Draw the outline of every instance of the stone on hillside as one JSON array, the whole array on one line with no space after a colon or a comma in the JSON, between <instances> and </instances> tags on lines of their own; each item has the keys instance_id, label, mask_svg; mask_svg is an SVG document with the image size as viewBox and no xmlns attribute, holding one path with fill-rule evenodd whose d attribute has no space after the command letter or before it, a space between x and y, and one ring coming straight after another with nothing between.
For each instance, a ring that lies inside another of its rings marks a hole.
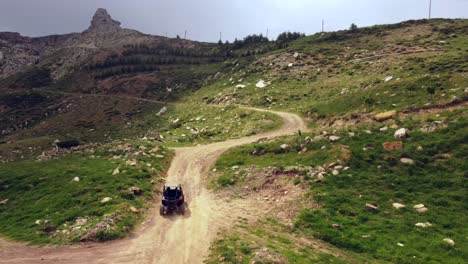
<instances>
[{"instance_id":1,"label":"stone on hillside","mask_svg":"<svg viewBox=\"0 0 468 264\"><path fill-rule=\"evenodd\" d=\"M154 148L150 150L150 153L156 153L160 151L160 148L158 147L154 147Z\"/></svg>"},{"instance_id":2,"label":"stone on hillside","mask_svg":"<svg viewBox=\"0 0 468 264\"><path fill-rule=\"evenodd\" d=\"M428 222L422 223L423 222L419 222L415 224L416 227L420 227L424 228L431 227L432 225L432 224Z\"/></svg>"},{"instance_id":3,"label":"stone on hillside","mask_svg":"<svg viewBox=\"0 0 468 264\"><path fill-rule=\"evenodd\" d=\"M79 182L80 180L80 178L78 177L74 177L73 180L75 182Z\"/></svg>"},{"instance_id":4,"label":"stone on hillside","mask_svg":"<svg viewBox=\"0 0 468 264\"><path fill-rule=\"evenodd\" d=\"M5 199L1 201L0 200L0 205L4 205L8 203L9 199Z\"/></svg>"},{"instance_id":5,"label":"stone on hillside","mask_svg":"<svg viewBox=\"0 0 468 264\"><path fill-rule=\"evenodd\" d=\"M367 134L372 134L372 131L370 130L365 130L364 132Z\"/></svg>"},{"instance_id":6,"label":"stone on hillside","mask_svg":"<svg viewBox=\"0 0 468 264\"><path fill-rule=\"evenodd\" d=\"M453 240L449 238L444 238L443 241L449 245L452 246L456 245L455 244L454 240Z\"/></svg>"},{"instance_id":7,"label":"stone on hillside","mask_svg":"<svg viewBox=\"0 0 468 264\"><path fill-rule=\"evenodd\" d=\"M171 123L176 124L181 120L178 118L177 118Z\"/></svg>"},{"instance_id":8,"label":"stone on hillside","mask_svg":"<svg viewBox=\"0 0 468 264\"><path fill-rule=\"evenodd\" d=\"M393 78L393 76L389 76L385 78L384 81L384 82L388 82L392 80Z\"/></svg>"},{"instance_id":9,"label":"stone on hillside","mask_svg":"<svg viewBox=\"0 0 468 264\"><path fill-rule=\"evenodd\" d=\"M263 88L269 85L269 83L267 83L263 80L259 80L256 85L257 88Z\"/></svg>"},{"instance_id":10,"label":"stone on hillside","mask_svg":"<svg viewBox=\"0 0 468 264\"><path fill-rule=\"evenodd\" d=\"M168 108L165 106L164 107L160 109L160 111L155 115L159 116L163 114L167 111Z\"/></svg>"},{"instance_id":11,"label":"stone on hillside","mask_svg":"<svg viewBox=\"0 0 468 264\"><path fill-rule=\"evenodd\" d=\"M399 142L387 142L383 143L383 148L386 150L398 150L403 148L403 142L401 141L397 141Z\"/></svg>"},{"instance_id":12,"label":"stone on hillside","mask_svg":"<svg viewBox=\"0 0 468 264\"><path fill-rule=\"evenodd\" d=\"M163 155L159 155L159 154L154 157L159 158L164 158L164 156Z\"/></svg>"},{"instance_id":13,"label":"stone on hillside","mask_svg":"<svg viewBox=\"0 0 468 264\"><path fill-rule=\"evenodd\" d=\"M102 203L106 203L112 200L112 198L108 197L103 198L100 202Z\"/></svg>"},{"instance_id":14,"label":"stone on hillside","mask_svg":"<svg viewBox=\"0 0 468 264\"><path fill-rule=\"evenodd\" d=\"M289 145L287 144L283 144L279 147L284 150L285 149L289 148Z\"/></svg>"},{"instance_id":15,"label":"stone on hillside","mask_svg":"<svg viewBox=\"0 0 468 264\"><path fill-rule=\"evenodd\" d=\"M340 138L340 137L333 135L329 137L329 139L330 141L335 142L339 140Z\"/></svg>"},{"instance_id":16,"label":"stone on hillside","mask_svg":"<svg viewBox=\"0 0 468 264\"><path fill-rule=\"evenodd\" d=\"M349 137L354 137L355 135L355 133L354 132L350 132L348 133Z\"/></svg>"},{"instance_id":17,"label":"stone on hillside","mask_svg":"<svg viewBox=\"0 0 468 264\"><path fill-rule=\"evenodd\" d=\"M400 161L402 164L409 165L413 165L415 164L414 160L407 158L401 158Z\"/></svg>"},{"instance_id":18,"label":"stone on hillside","mask_svg":"<svg viewBox=\"0 0 468 264\"><path fill-rule=\"evenodd\" d=\"M332 171L332 174L335 176L339 175L340 172L339 171L335 169L335 170Z\"/></svg>"},{"instance_id":19,"label":"stone on hillside","mask_svg":"<svg viewBox=\"0 0 468 264\"><path fill-rule=\"evenodd\" d=\"M384 132L388 130L388 128L389 127L385 126L381 128L380 127L379 131Z\"/></svg>"},{"instance_id":20,"label":"stone on hillside","mask_svg":"<svg viewBox=\"0 0 468 264\"><path fill-rule=\"evenodd\" d=\"M137 164L136 160L127 160L126 163L126 165L132 166L136 166Z\"/></svg>"},{"instance_id":21,"label":"stone on hillside","mask_svg":"<svg viewBox=\"0 0 468 264\"><path fill-rule=\"evenodd\" d=\"M397 139L403 139L408 137L409 130L405 128L401 128L396 131L395 130L394 137Z\"/></svg>"},{"instance_id":22,"label":"stone on hillside","mask_svg":"<svg viewBox=\"0 0 468 264\"><path fill-rule=\"evenodd\" d=\"M297 58L301 55L297 52L295 52L293 56L295 58Z\"/></svg>"},{"instance_id":23,"label":"stone on hillside","mask_svg":"<svg viewBox=\"0 0 468 264\"><path fill-rule=\"evenodd\" d=\"M75 221L76 224L79 225L83 225L87 223L88 221L88 219L83 217L78 217Z\"/></svg>"},{"instance_id":24,"label":"stone on hillside","mask_svg":"<svg viewBox=\"0 0 468 264\"><path fill-rule=\"evenodd\" d=\"M245 85L239 84L235 87L238 88L244 88L247 86Z\"/></svg>"},{"instance_id":25,"label":"stone on hillside","mask_svg":"<svg viewBox=\"0 0 468 264\"><path fill-rule=\"evenodd\" d=\"M402 247L406 246L402 243L397 243L397 246Z\"/></svg>"},{"instance_id":26,"label":"stone on hillside","mask_svg":"<svg viewBox=\"0 0 468 264\"><path fill-rule=\"evenodd\" d=\"M142 195L143 191L142 192L141 188L136 187L132 187L128 189L130 190L129 191L133 193L133 194L138 196Z\"/></svg>"},{"instance_id":27,"label":"stone on hillside","mask_svg":"<svg viewBox=\"0 0 468 264\"><path fill-rule=\"evenodd\" d=\"M423 213L429 210L428 209L427 207L422 207L424 208L419 208L415 210L419 213Z\"/></svg>"},{"instance_id":28,"label":"stone on hillside","mask_svg":"<svg viewBox=\"0 0 468 264\"><path fill-rule=\"evenodd\" d=\"M112 175L116 175L120 173L120 169L119 168L115 168L117 169L114 169Z\"/></svg>"},{"instance_id":29,"label":"stone on hillside","mask_svg":"<svg viewBox=\"0 0 468 264\"><path fill-rule=\"evenodd\" d=\"M422 151L425 149L421 146L418 146L417 149L417 151Z\"/></svg>"},{"instance_id":30,"label":"stone on hillside","mask_svg":"<svg viewBox=\"0 0 468 264\"><path fill-rule=\"evenodd\" d=\"M375 115L375 120L381 122L386 120L391 119L395 117L397 113L396 111L389 111L381 113Z\"/></svg>"},{"instance_id":31,"label":"stone on hillside","mask_svg":"<svg viewBox=\"0 0 468 264\"><path fill-rule=\"evenodd\" d=\"M406 205L399 203L394 203L392 204L393 208L398 209L405 208L406 206Z\"/></svg>"},{"instance_id":32,"label":"stone on hillside","mask_svg":"<svg viewBox=\"0 0 468 264\"><path fill-rule=\"evenodd\" d=\"M428 211L428 210L427 206L426 208L424 204L416 204L418 205L414 205L413 207L416 211L420 213L424 213L424 212Z\"/></svg>"},{"instance_id":33,"label":"stone on hillside","mask_svg":"<svg viewBox=\"0 0 468 264\"><path fill-rule=\"evenodd\" d=\"M370 203L366 203L366 209L370 211L377 211L378 209L378 205L376 204Z\"/></svg>"},{"instance_id":34,"label":"stone on hillside","mask_svg":"<svg viewBox=\"0 0 468 264\"><path fill-rule=\"evenodd\" d=\"M429 124L425 125L422 127L420 129L421 132L430 133L437 131L439 129L445 128L447 127L447 123L442 121L434 121Z\"/></svg>"},{"instance_id":35,"label":"stone on hillside","mask_svg":"<svg viewBox=\"0 0 468 264\"><path fill-rule=\"evenodd\" d=\"M289 63L288 66L289 67L293 67L295 65L293 63Z\"/></svg>"},{"instance_id":36,"label":"stone on hillside","mask_svg":"<svg viewBox=\"0 0 468 264\"><path fill-rule=\"evenodd\" d=\"M138 213L138 209L133 206L129 206L131 207L129 208L131 212L136 213Z\"/></svg>"},{"instance_id":37,"label":"stone on hillside","mask_svg":"<svg viewBox=\"0 0 468 264\"><path fill-rule=\"evenodd\" d=\"M397 129L400 127L398 125L394 124L393 124L389 127L392 129Z\"/></svg>"},{"instance_id":38,"label":"stone on hillside","mask_svg":"<svg viewBox=\"0 0 468 264\"><path fill-rule=\"evenodd\" d=\"M43 222L40 220L36 220L35 223L37 225L39 225Z\"/></svg>"}]
</instances>

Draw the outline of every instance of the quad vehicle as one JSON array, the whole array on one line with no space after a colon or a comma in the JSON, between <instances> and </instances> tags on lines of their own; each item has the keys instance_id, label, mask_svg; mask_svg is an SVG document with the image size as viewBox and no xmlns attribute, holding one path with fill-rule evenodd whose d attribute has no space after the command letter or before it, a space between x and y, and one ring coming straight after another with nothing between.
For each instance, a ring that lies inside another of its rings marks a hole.
<instances>
[{"instance_id":1,"label":"quad vehicle","mask_svg":"<svg viewBox=\"0 0 468 264\"><path fill-rule=\"evenodd\" d=\"M180 184L170 183L166 183L163 188L162 204L160 208L160 215L164 215L175 212L181 214L183 214L185 210L184 203L185 203L184 196L182 188Z\"/></svg>"}]
</instances>

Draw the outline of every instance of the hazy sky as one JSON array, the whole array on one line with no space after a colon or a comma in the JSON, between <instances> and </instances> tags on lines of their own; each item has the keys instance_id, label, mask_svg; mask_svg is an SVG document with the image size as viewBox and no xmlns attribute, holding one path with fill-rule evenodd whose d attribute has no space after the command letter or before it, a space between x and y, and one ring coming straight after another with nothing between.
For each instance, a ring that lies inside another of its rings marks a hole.
<instances>
[{"instance_id":1,"label":"hazy sky","mask_svg":"<svg viewBox=\"0 0 468 264\"><path fill-rule=\"evenodd\" d=\"M0 31L14 31L29 36L39 36L72 32L80 32L88 27L90 19L98 7L106 8L113 18L121 22L123 27L134 29L150 34L174 36L178 34L183 35L186 29L188 33L187 38L204 41L218 41L219 32L223 32L223 39L232 40L236 37L241 38L250 33L265 33L268 27L270 37L275 37L280 33L287 30L304 32L309 34L321 31L321 21L325 18L325 29L329 31L347 28L353 22L360 26L391 23L412 19L427 18L429 0L0 0ZM468 18L468 0L433 0L433 17L456 18Z\"/></svg>"}]
</instances>

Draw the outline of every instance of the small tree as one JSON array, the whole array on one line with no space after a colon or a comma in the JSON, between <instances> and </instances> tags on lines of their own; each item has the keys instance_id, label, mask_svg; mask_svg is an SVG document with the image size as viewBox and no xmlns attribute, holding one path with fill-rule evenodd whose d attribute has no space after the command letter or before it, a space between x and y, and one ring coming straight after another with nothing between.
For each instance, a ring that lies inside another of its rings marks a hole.
<instances>
[{"instance_id":1,"label":"small tree","mask_svg":"<svg viewBox=\"0 0 468 264\"><path fill-rule=\"evenodd\" d=\"M435 95L435 88L431 86L430 86L426 88L426 90L431 97L431 101L433 98L434 93Z\"/></svg>"},{"instance_id":2,"label":"small tree","mask_svg":"<svg viewBox=\"0 0 468 264\"><path fill-rule=\"evenodd\" d=\"M358 26L354 23L352 23L349 29L351 32L356 32L358 28Z\"/></svg>"},{"instance_id":3,"label":"small tree","mask_svg":"<svg viewBox=\"0 0 468 264\"><path fill-rule=\"evenodd\" d=\"M178 35L175 37L178 39L180 39L180 36Z\"/></svg>"}]
</instances>

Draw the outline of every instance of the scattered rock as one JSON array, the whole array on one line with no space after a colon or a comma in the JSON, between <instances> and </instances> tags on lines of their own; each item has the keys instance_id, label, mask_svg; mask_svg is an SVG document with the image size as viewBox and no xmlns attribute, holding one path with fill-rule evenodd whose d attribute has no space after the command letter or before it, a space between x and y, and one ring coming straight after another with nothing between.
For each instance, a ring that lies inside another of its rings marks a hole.
<instances>
[{"instance_id":1,"label":"scattered rock","mask_svg":"<svg viewBox=\"0 0 468 264\"><path fill-rule=\"evenodd\" d=\"M120 170L121 169L117 168L115 170L114 168L112 175L115 175L120 174Z\"/></svg>"},{"instance_id":2,"label":"scattered rock","mask_svg":"<svg viewBox=\"0 0 468 264\"><path fill-rule=\"evenodd\" d=\"M1 201L0 200L0 205L4 205L8 203L9 199L5 199Z\"/></svg>"},{"instance_id":3,"label":"scattered rock","mask_svg":"<svg viewBox=\"0 0 468 264\"><path fill-rule=\"evenodd\" d=\"M83 217L80 217L76 219L75 222L77 225L83 225L87 223L88 221L88 219Z\"/></svg>"},{"instance_id":4,"label":"scattered rock","mask_svg":"<svg viewBox=\"0 0 468 264\"><path fill-rule=\"evenodd\" d=\"M136 213L138 213L138 209L133 206L132 206L129 208L131 212Z\"/></svg>"},{"instance_id":5,"label":"scattered rock","mask_svg":"<svg viewBox=\"0 0 468 264\"><path fill-rule=\"evenodd\" d=\"M339 175L340 172L339 171L335 169L335 170L332 171L332 174L335 176Z\"/></svg>"},{"instance_id":6,"label":"scattered rock","mask_svg":"<svg viewBox=\"0 0 468 264\"><path fill-rule=\"evenodd\" d=\"M287 144L283 144L279 147L284 150L285 149L289 148L289 145Z\"/></svg>"},{"instance_id":7,"label":"scattered rock","mask_svg":"<svg viewBox=\"0 0 468 264\"><path fill-rule=\"evenodd\" d=\"M377 211L378 209L378 205L376 204L370 203L366 203L366 209L370 211Z\"/></svg>"},{"instance_id":8,"label":"scattered rock","mask_svg":"<svg viewBox=\"0 0 468 264\"><path fill-rule=\"evenodd\" d=\"M112 200L112 198L108 197L103 198L100 202L102 203L106 203Z\"/></svg>"},{"instance_id":9,"label":"scattered rock","mask_svg":"<svg viewBox=\"0 0 468 264\"><path fill-rule=\"evenodd\" d=\"M333 135L329 137L329 139L331 142L335 142L339 140L340 138L340 137Z\"/></svg>"},{"instance_id":10,"label":"scattered rock","mask_svg":"<svg viewBox=\"0 0 468 264\"><path fill-rule=\"evenodd\" d=\"M428 222L422 223L423 222L419 222L415 224L416 227L420 227L424 228L431 227L432 225L432 224Z\"/></svg>"},{"instance_id":11,"label":"scattered rock","mask_svg":"<svg viewBox=\"0 0 468 264\"><path fill-rule=\"evenodd\" d=\"M403 148L403 142L401 141L397 141L399 142L387 142L383 143L383 148L386 150L398 150Z\"/></svg>"},{"instance_id":12,"label":"scattered rock","mask_svg":"<svg viewBox=\"0 0 468 264\"><path fill-rule=\"evenodd\" d=\"M354 132L350 132L347 134L351 137L354 137L355 135L355 133Z\"/></svg>"},{"instance_id":13,"label":"scattered rock","mask_svg":"<svg viewBox=\"0 0 468 264\"><path fill-rule=\"evenodd\" d=\"M263 80L259 80L256 85L257 88L263 88L269 85L269 83L268 83Z\"/></svg>"},{"instance_id":14,"label":"scattered rock","mask_svg":"<svg viewBox=\"0 0 468 264\"><path fill-rule=\"evenodd\" d=\"M301 55L297 52L295 52L293 56L295 58L297 58Z\"/></svg>"},{"instance_id":15,"label":"scattered rock","mask_svg":"<svg viewBox=\"0 0 468 264\"><path fill-rule=\"evenodd\" d=\"M381 122L386 120L391 119L395 117L397 113L396 111L389 111L381 113L375 115L375 120Z\"/></svg>"},{"instance_id":16,"label":"scattered rock","mask_svg":"<svg viewBox=\"0 0 468 264\"><path fill-rule=\"evenodd\" d=\"M336 229L339 229L340 227L340 225L338 224L332 224L332 227Z\"/></svg>"},{"instance_id":17,"label":"scattered rock","mask_svg":"<svg viewBox=\"0 0 468 264\"><path fill-rule=\"evenodd\" d=\"M424 212L428 211L428 210L427 206L426 208L424 204L416 204L418 205L414 205L413 207L416 211L420 213L424 213Z\"/></svg>"},{"instance_id":18,"label":"scattered rock","mask_svg":"<svg viewBox=\"0 0 468 264\"><path fill-rule=\"evenodd\" d=\"M39 225L43 222L40 220L36 220L35 223L37 225Z\"/></svg>"},{"instance_id":19,"label":"scattered rock","mask_svg":"<svg viewBox=\"0 0 468 264\"><path fill-rule=\"evenodd\" d=\"M128 191L130 191L135 195L139 196L142 195L143 191L142 192L141 188L136 187L132 187L128 189L130 190Z\"/></svg>"},{"instance_id":20,"label":"scattered rock","mask_svg":"<svg viewBox=\"0 0 468 264\"><path fill-rule=\"evenodd\" d=\"M406 205L399 203L394 203L392 204L393 208L398 209L405 208L406 206Z\"/></svg>"},{"instance_id":21,"label":"scattered rock","mask_svg":"<svg viewBox=\"0 0 468 264\"><path fill-rule=\"evenodd\" d=\"M445 128L448 126L446 122L440 121L434 121L429 124L424 125L421 129L420 127L420 131L426 133L432 133L438 130L439 129Z\"/></svg>"},{"instance_id":22,"label":"scattered rock","mask_svg":"<svg viewBox=\"0 0 468 264\"><path fill-rule=\"evenodd\" d=\"M137 165L137 161L135 160L127 160L126 163L126 165L132 166L136 166Z\"/></svg>"},{"instance_id":23,"label":"scattered rock","mask_svg":"<svg viewBox=\"0 0 468 264\"><path fill-rule=\"evenodd\" d=\"M44 232L49 233L56 231L57 228L54 226L47 226L41 230Z\"/></svg>"},{"instance_id":24,"label":"scattered rock","mask_svg":"<svg viewBox=\"0 0 468 264\"><path fill-rule=\"evenodd\" d=\"M295 65L293 63L289 63L288 66L289 67L293 67Z\"/></svg>"},{"instance_id":25,"label":"scattered rock","mask_svg":"<svg viewBox=\"0 0 468 264\"><path fill-rule=\"evenodd\" d=\"M385 78L384 81L384 82L388 82L392 80L393 78L393 76L389 76Z\"/></svg>"},{"instance_id":26,"label":"scattered rock","mask_svg":"<svg viewBox=\"0 0 468 264\"><path fill-rule=\"evenodd\" d=\"M403 139L408 137L409 131L409 130L405 128L401 128L396 131L395 130L394 137L397 139Z\"/></svg>"},{"instance_id":27,"label":"scattered rock","mask_svg":"<svg viewBox=\"0 0 468 264\"><path fill-rule=\"evenodd\" d=\"M75 182L79 182L80 180L80 178L78 177L74 177L73 180Z\"/></svg>"},{"instance_id":28,"label":"scattered rock","mask_svg":"<svg viewBox=\"0 0 468 264\"><path fill-rule=\"evenodd\" d=\"M402 247L406 246L402 243L397 243L397 246Z\"/></svg>"},{"instance_id":29,"label":"scattered rock","mask_svg":"<svg viewBox=\"0 0 468 264\"><path fill-rule=\"evenodd\" d=\"M407 158L401 158L400 161L402 164L409 165L413 165L415 164L414 160Z\"/></svg>"},{"instance_id":30,"label":"scattered rock","mask_svg":"<svg viewBox=\"0 0 468 264\"><path fill-rule=\"evenodd\" d=\"M422 151L425 149L421 146L418 146L417 149L417 151Z\"/></svg>"},{"instance_id":31,"label":"scattered rock","mask_svg":"<svg viewBox=\"0 0 468 264\"><path fill-rule=\"evenodd\" d=\"M380 127L379 131L384 132L388 130L388 128L389 127L385 126L381 128Z\"/></svg>"},{"instance_id":32,"label":"scattered rock","mask_svg":"<svg viewBox=\"0 0 468 264\"><path fill-rule=\"evenodd\" d=\"M452 246L456 245L455 244L454 240L453 240L449 238L444 238L443 241L449 245Z\"/></svg>"},{"instance_id":33,"label":"scattered rock","mask_svg":"<svg viewBox=\"0 0 468 264\"><path fill-rule=\"evenodd\" d=\"M163 114L167 111L168 108L165 106L164 107L160 109L160 111L155 115L159 116Z\"/></svg>"}]
</instances>

